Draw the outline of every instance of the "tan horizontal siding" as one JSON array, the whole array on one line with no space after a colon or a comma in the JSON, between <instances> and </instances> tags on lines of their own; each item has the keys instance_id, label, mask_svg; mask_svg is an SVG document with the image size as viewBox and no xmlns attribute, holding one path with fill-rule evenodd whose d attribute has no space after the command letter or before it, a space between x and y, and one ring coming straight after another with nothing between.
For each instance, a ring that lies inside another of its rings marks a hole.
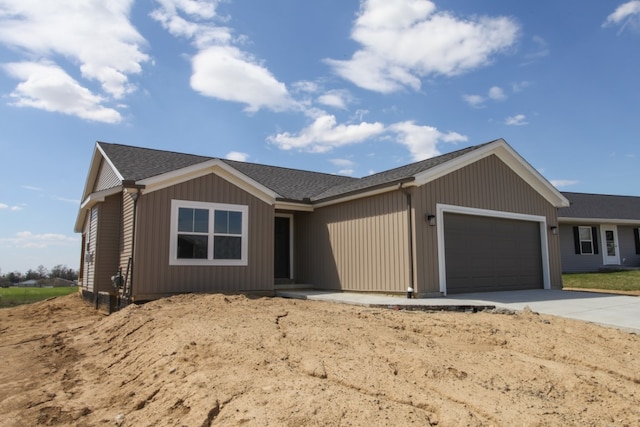
<instances>
[{"instance_id":1,"label":"tan horizontal siding","mask_svg":"<svg viewBox=\"0 0 640 427\"><path fill-rule=\"evenodd\" d=\"M274 208L214 174L205 176L150 193L141 195L138 199L135 250L135 255L133 295L158 296L173 293L196 292L273 292L273 246ZM249 206L248 241L248 266L169 266L169 256L171 199L244 205Z\"/></svg>"},{"instance_id":2,"label":"tan horizontal siding","mask_svg":"<svg viewBox=\"0 0 640 427\"><path fill-rule=\"evenodd\" d=\"M93 191L98 191L113 188L121 184L121 182L117 176L115 172L111 167L106 161L102 160L99 171Z\"/></svg>"},{"instance_id":3,"label":"tan horizontal siding","mask_svg":"<svg viewBox=\"0 0 640 427\"><path fill-rule=\"evenodd\" d=\"M320 289L336 289L356 291L403 292L409 283L408 264L408 242L406 200L405 195L398 191L366 198L318 209L313 213L307 213L296 216L296 278L299 282L311 284Z\"/></svg>"},{"instance_id":4,"label":"tan horizontal siding","mask_svg":"<svg viewBox=\"0 0 640 427\"><path fill-rule=\"evenodd\" d=\"M552 205L497 157L492 155L416 189L414 203L416 222L417 291L431 293L439 291L439 275L437 249L437 227L429 226L425 220L425 215L436 214L437 203L483 209L543 216L547 217L547 225L557 225L557 209ZM549 234L549 255L551 283L552 287L561 287L561 274L559 244L559 236Z\"/></svg>"}]
</instances>

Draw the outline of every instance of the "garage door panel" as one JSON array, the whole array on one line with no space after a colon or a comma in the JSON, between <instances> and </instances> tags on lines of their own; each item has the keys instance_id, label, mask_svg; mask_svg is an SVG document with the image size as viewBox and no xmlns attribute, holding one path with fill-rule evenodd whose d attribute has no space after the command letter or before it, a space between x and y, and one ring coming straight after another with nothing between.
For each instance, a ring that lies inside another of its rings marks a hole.
<instances>
[{"instance_id":1,"label":"garage door panel","mask_svg":"<svg viewBox=\"0 0 640 427\"><path fill-rule=\"evenodd\" d=\"M542 264L539 223L527 221L447 213L444 216L445 254L447 292L452 293L543 288Z\"/></svg>"}]
</instances>

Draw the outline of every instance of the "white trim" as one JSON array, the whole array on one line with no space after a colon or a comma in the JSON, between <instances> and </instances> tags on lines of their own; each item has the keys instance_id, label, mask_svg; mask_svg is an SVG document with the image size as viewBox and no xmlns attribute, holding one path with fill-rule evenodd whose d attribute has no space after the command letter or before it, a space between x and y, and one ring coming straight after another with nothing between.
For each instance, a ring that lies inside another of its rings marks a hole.
<instances>
[{"instance_id":1,"label":"white trim","mask_svg":"<svg viewBox=\"0 0 640 427\"><path fill-rule=\"evenodd\" d=\"M288 210L308 212L314 212L314 206L308 204L293 202L280 201L276 201L274 207L277 210Z\"/></svg>"},{"instance_id":2,"label":"white trim","mask_svg":"<svg viewBox=\"0 0 640 427\"><path fill-rule=\"evenodd\" d=\"M603 260L603 265L620 265L620 257L619 242L618 237L617 226L612 224L602 224L600 226L601 248ZM609 256L608 253L607 248L606 231L608 230L613 231L616 256Z\"/></svg>"},{"instance_id":3,"label":"white trim","mask_svg":"<svg viewBox=\"0 0 640 427\"><path fill-rule=\"evenodd\" d=\"M96 146L97 148L100 152L103 158L109 165L116 175L121 182L124 181L124 178L109 158L103 150L101 146L97 142Z\"/></svg>"},{"instance_id":4,"label":"white trim","mask_svg":"<svg viewBox=\"0 0 640 427\"><path fill-rule=\"evenodd\" d=\"M564 224L607 224L628 225L632 225L636 226L640 223L640 219L625 219L603 218L581 218L563 217L559 217L557 222Z\"/></svg>"},{"instance_id":5,"label":"white trim","mask_svg":"<svg viewBox=\"0 0 640 427\"><path fill-rule=\"evenodd\" d=\"M244 266L248 265L248 247L249 243L248 232L248 222L249 208L245 205L238 205L179 200L173 199L171 203L170 239L169 250L169 265L194 266ZM209 259L177 259L178 213L178 208L187 208L206 209L210 211L209 218L208 247ZM215 235L213 225L215 210L221 210L242 212L241 258L237 260L223 260L213 259L213 243Z\"/></svg>"},{"instance_id":6,"label":"white trim","mask_svg":"<svg viewBox=\"0 0 640 427\"><path fill-rule=\"evenodd\" d=\"M105 198L112 195L117 194L122 192L122 186L114 187L113 188L107 189L92 193L81 203L81 209L88 209L94 205L99 202L104 202Z\"/></svg>"},{"instance_id":7,"label":"white trim","mask_svg":"<svg viewBox=\"0 0 640 427\"><path fill-rule=\"evenodd\" d=\"M468 215L510 219L534 222L538 222L540 227L541 249L544 289L550 289L550 269L547 228L547 220L545 216L541 216L483 209L452 205L442 204L438 203L436 206L437 213L436 224L437 229L438 259L440 292L447 296L446 281L445 236L444 233L444 213L455 213Z\"/></svg>"},{"instance_id":8,"label":"white trim","mask_svg":"<svg viewBox=\"0 0 640 427\"><path fill-rule=\"evenodd\" d=\"M219 159L212 159L201 163L169 172L153 177L137 181L136 184L145 186L141 193L144 194L162 189L213 173L235 185L266 203L273 205L276 198L280 197L277 193L243 174L225 163Z\"/></svg>"},{"instance_id":9,"label":"white trim","mask_svg":"<svg viewBox=\"0 0 640 427\"><path fill-rule=\"evenodd\" d=\"M294 247L294 214L277 213L273 216L276 217L289 218L289 253L290 257L289 262L289 275L288 279L293 279L295 271L294 270L294 252L295 254Z\"/></svg>"}]
</instances>

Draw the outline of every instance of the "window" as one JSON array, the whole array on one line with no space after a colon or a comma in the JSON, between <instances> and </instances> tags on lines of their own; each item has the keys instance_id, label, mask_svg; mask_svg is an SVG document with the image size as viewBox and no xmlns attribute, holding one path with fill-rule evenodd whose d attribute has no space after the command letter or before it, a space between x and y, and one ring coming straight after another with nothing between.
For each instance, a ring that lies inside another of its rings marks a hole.
<instances>
[{"instance_id":1,"label":"window","mask_svg":"<svg viewBox=\"0 0 640 427\"><path fill-rule=\"evenodd\" d=\"M171 207L170 265L247 265L247 242L248 206L173 200Z\"/></svg>"},{"instance_id":2,"label":"window","mask_svg":"<svg viewBox=\"0 0 640 427\"><path fill-rule=\"evenodd\" d=\"M583 254L594 254L594 231L592 227L586 226L579 226L581 227L576 227L578 232L577 237L576 253Z\"/></svg>"}]
</instances>

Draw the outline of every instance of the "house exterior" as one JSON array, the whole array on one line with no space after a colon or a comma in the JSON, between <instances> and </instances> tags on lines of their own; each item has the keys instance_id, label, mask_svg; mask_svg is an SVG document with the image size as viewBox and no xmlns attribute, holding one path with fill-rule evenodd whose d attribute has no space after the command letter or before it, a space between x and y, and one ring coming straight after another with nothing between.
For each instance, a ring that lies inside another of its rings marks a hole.
<instances>
[{"instance_id":1,"label":"house exterior","mask_svg":"<svg viewBox=\"0 0 640 427\"><path fill-rule=\"evenodd\" d=\"M303 285L314 289L404 294L410 286L418 297L435 296L474 291L562 287L559 237L550 231L558 225L557 208L568 206L568 200L506 143L500 139L359 179L355 178L100 142L96 143L75 228L83 236L79 284L86 299L95 299L98 293L108 293L138 302L178 293L203 292L274 294L277 289Z\"/></svg>"},{"instance_id":2,"label":"house exterior","mask_svg":"<svg viewBox=\"0 0 640 427\"><path fill-rule=\"evenodd\" d=\"M572 204L568 207L560 208L558 216L563 271L568 273L577 272L590 272L606 269L640 268L640 197L563 192L563 194Z\"/></svg>"}]
</instances>

